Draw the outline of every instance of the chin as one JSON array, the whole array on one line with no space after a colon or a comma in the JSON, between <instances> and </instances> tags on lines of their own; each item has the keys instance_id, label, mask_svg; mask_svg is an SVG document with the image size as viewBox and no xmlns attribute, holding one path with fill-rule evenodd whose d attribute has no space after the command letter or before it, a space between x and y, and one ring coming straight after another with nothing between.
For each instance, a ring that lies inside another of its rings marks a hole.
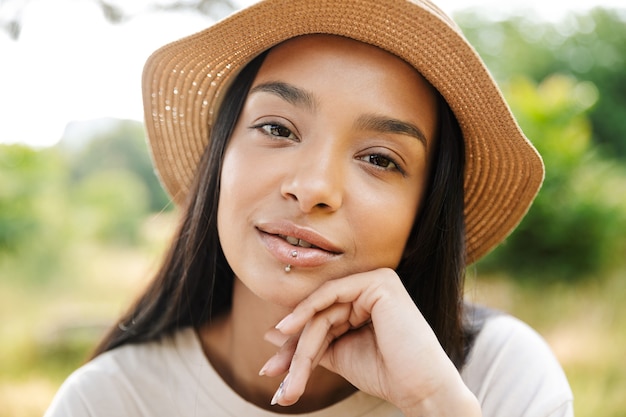
<instances>
[{"instance_id":1,"label":"chin","mask_svg":"<svg viewBox=\"0 0 626 417\"><path fill-rule=\"evenodd\" d=\"M311 282L311 278L304 276L293 270L287 273L282 270L273 271L271 272L262 270L257 266L253 272L248 273L236 274L239 285L238 294L246 298L246 304L252 306L256 305L256 301L265 304L269 304L284 308L292 309L322 284L322 282Z\"/></svg>"}]
</instances>

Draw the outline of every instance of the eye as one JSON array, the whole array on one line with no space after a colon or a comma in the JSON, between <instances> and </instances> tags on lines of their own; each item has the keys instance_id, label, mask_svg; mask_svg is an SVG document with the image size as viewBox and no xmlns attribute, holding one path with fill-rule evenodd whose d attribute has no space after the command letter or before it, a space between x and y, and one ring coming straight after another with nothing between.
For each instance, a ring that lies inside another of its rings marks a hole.
<instances>
[{"instance_id":1,"label":"eye","mask_svg":"<svg viewBox=\"0 0 626 417\"><path fill-rule=\"evenodd\" d=\"M280 124L276 123L264 123L259 125L255 126L255 128L260 129L264 133L270 136L280 138L286 138L288 139L297 140L297 138L293 132L288 128Z\"/></svg>"},{"instance_id":2,"label":"eye","mask_svg":"<svg viewBox=\"0 0 626 417\"><path fill-rule=\"evenodd\" d=\"M362 157L360 159L382 169L387 170L396 170L400 171L398 164L396 164L394 160L384 155L380 154L370 154Z\"/></svg>"}]
</instances>

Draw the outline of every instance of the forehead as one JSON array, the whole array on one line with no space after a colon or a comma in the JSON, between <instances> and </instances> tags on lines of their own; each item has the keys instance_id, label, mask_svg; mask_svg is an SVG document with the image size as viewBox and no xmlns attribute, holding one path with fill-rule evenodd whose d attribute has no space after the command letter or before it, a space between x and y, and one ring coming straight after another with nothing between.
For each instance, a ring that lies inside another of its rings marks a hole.
<instances>
[{"instance_id":1,"label":"forehead","mask_svg":"<svg viewBox=\"0 0 626 417\"><path fill-rule=\"evenodd\" d=\"M279 60L283 63L290 57L297 57L297 61L306 61L308 65L315 61L320 63L333 55L344 59L335 59L334 64L346 67L351 63L360 71L365 71L374 66L386 67L390 70L394 69L412 73L415 76L422 78L415 68L400 58L376 46L338 35L318 34L310 34L289 39L271 48L265 63L271 63L275 60Z\"/></svg>"},{"instance_id":2,"label":"forehead","mask_svg":"<svg viewBox=\"0 0 626 417\"><path fill-rule=\"evenodd\" d=\"M290 39L276 46L270 50L257 75L252 87L265 83L282 82L289 83L310 94L313 105L317 99L335 104L357 108L365 112L380 114L409 121L421 127L428 137L434 138L437 113L436 93L433 87L410 65L398 57L375 46L347 38L333 35L306 35Z\"/></svg>"}]
</instances>

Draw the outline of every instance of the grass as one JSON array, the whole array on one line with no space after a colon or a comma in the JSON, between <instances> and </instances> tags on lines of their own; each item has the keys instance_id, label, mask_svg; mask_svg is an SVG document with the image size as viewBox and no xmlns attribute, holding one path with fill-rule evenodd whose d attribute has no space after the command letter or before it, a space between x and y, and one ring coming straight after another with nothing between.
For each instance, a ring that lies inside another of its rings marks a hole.
<instances>
[{"instance_id":1,"label":"grass","mask_svg":"<svg viewBox=\"0 0 626 417\"><path fill-rule=\"evenodd\" d=\"M575 397L575 415L579 417L623 417L626 413L626 363L623 356L626 351L626 329L621 318L626 317L626 306L623 302L626 292L626 283L624 270L607 277L598 277L592 280L572 286L557 284L542 286L532 286L515 284L505 277L490 277L470 280L467 291L470 297L476 301L507 311L527 322L541 333L553 350L566 372Z\"/></svg>"},{"instance_id":2,"label":"grass","mask_svg":"<svg viewBox=\"0 0 626 417\"><path fill-rule=\"evenodd\" d=\"M41 416L60 384L72 370L81 364L106 325L121 311L123 305L129 301L138 284L134 274L142 257L138 254L121 253L101 248L90 248L90 256L83 258L86 266L83 283L63 283L56 287L34 288L0 284L0 315L3 325L0 331L0 417ZM105 270L116 266L120 269L108 280L104 279ZM79 252L85 253L84 247Z\"/></svg>"},{"instance_id":3,"label":"grass","mask_svg":"<svg viewBox=\"0 0 626 417\"><path fill-rule=\"evenodd\" d=\"M85 358L105 327L120 313L154 270L165 241L171 230L171 223L165 214L148 222L146 240L154 243L138 248L119 248L90 244L83 244L68 248L65 253L72 260L69 274L44 284L29 284L16 279L5 279L9 273L19 277L20 270L0 269L0 316L3 324L0 333L0 417L28 417L41 416L61 383ZM554 284L542 287L516 284L506 277L494 276L468 279L467 294L470 299L509 312L530 324L544 336L563 365L575 395L575 408L577 417L623 417L626 413L626 363L623 356L626 351L626 328L621 321L626 315L626 282L623 271L573 286Z\"/></svg>"},{"instance_id":4,"label":"grass","mask_svg":"<svg viewBox=\"0 0 626 417\"><path fill-rule=\"evenodd\" d=\"M82 364L104 330L122 311L156 268L160 253L172 229L172 223L166 214L147 221L145 241L150 243L138 248L105 246L92 242L85 242L65 248L64 255L70 266L61 271L51 271L53 278L44 280L27 277L33 272L29 266L20 267L20 262L4 261L0 266L0 318L3 323L0 330L0 417L28 417L41 416L64 379L75 369Z\"/></svg>"}]
</instances>

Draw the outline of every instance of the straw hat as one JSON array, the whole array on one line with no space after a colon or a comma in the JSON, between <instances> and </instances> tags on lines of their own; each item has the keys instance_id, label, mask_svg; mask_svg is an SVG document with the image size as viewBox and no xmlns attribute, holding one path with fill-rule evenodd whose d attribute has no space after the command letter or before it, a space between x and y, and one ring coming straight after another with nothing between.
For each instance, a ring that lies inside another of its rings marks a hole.
<instances>
[{"instance_id":1,"label":"straw hat","mask_svg":"<svg viewBox=\"0 0 626 417\"><path fill-rule=\"evenodd\" d=\"M527 211L542 183L544 172L541 158L519 128L495 83L482 62L454 22L428 0L267 0L242 10L200 32L160 48L147 60L143 75L143 95L146 127L154 163L162 183L176 204L184 201L192 183L199 160L207 144L213 119L225 90L245 64L263 51L283 41L298 35L320 33L340 35L377 46L398 56L414 66L444 97L457 117L463 133L466 148L465 199L466 241L468 264L478 259L503 240L515 228Z\"/></svg>"}]
</instances>

